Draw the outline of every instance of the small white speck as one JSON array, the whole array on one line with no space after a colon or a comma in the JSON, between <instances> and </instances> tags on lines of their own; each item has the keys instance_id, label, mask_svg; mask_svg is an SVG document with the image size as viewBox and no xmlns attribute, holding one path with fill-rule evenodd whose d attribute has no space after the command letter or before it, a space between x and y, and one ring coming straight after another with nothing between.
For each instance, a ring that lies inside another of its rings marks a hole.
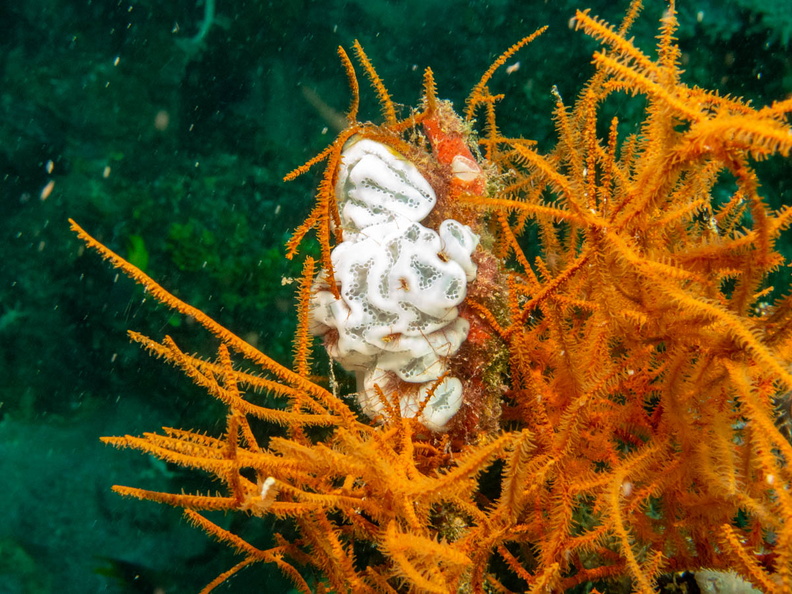
<instances>
[{"instance_id":1,"label":"small white speck","mask_svg":"<svg viewBox=\"0 0 792 594\"><path fill-rule=\"evenodd\" d=\"M633 484L629 481L624 481L621 486L621 492L622 496L626 498L629 497L632 493L633 488Z\"/></svg>"}]
</instances>

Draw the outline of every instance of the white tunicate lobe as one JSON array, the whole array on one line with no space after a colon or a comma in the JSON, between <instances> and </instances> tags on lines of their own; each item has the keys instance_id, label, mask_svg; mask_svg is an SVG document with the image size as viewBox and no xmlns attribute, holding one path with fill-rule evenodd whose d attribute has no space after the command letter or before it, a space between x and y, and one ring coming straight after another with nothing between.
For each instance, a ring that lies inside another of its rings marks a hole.
<instances>
[{"instance_id":1,"label":"white tunicate lobe","mask_svg":"<svg viewBox=\"0 0 792 594\"><path fill-rule=\"evenodd\" d=\"M447 359L455 354L467 336L470 324L458 315L457 307L465 298L468 283L476 277L476 267L470 258L479 238L467 226L451 219L442 222L437 232L420 224L436 204L435 192L414 165L386 145L362 138L344 148L336 186L336 196L343 229L343 241L333 249L331 257L340 300L318 282L312 301L311 330L320 336L334 330L333 339L326 341L327 352L345 368L358 374L358 400L365 413L373 418L386 414L377 386L387 398L398 393L401 415L416 417L430 430L442 431L462 404L462 381L447 375ZM421 403L432 393L421 412ZM397 387L398 380L409 384Z\"/></svg>"}]
</instances>

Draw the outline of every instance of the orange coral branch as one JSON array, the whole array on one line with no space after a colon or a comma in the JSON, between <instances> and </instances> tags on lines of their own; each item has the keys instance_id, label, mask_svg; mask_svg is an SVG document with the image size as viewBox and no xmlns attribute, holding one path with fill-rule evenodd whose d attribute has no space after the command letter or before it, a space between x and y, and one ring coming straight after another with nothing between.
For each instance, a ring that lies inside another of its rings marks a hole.
<instances>
[{"instance_id":1,"label":"orange coral branch","mask_svg":"<svg viewBox=\"0 0 792 594\"><path fill-rule=\"evenodd\" d=\"M394 105L387 89L368 58L359 41L355 40L353 44L353 48L356 56L363 67L378 97L387 124L393 125L397 123L397 118Z\"/></svg>"},{"instance_id":2,"label":"orange coral branch","mask_svg":"<svg viewBox=\"0 0 792 594\"><path fill-rule=\"evenodd\" d=\"M547 26L539 28L531 34L525 37L513 45L499 56L490 66L478 82L473 88L466 102L466 106L465 118L468 122L472 119L475 108L480 101L480 98L486 95L485 90L486 86L493 75L507 60L523 47L531 42L547 30Z\"/></svg>"}]
</instances>

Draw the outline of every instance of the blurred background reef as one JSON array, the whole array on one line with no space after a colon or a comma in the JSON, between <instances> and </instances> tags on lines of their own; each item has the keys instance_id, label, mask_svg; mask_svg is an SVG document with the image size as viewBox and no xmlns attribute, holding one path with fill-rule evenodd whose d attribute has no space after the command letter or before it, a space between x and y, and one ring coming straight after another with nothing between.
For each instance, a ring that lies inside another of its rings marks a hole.
<instances>
[{"instance_id":1,"label":"blurred background reef","mask_svg":"<svg viewBox=\"0 0 792 594\"><path fill-rule=\"evenodd\" d=\"M335 48L359 38L396 101L408 106L418 101L423 68L433 67L441 97L460 103L497 54L541 25L550 24L550 31L517 56L520 68L498 73L491 88L507 95L499 114L504 133L532 138L546 149L554 137L550 88L555 84L568 103L588 76L594 42L568 27L575 8L585 8L613 23L619 22L627 1L456 0L277 0L130 0L31 0L0 3L0 250L0 569L0 593L195 592L229 565L232 553L185 524L177 510L119 498L108 490L114 482L170 491L192 484L182 471L131 453L121 453L99 444L98 436L142 432L162 425L220 431L224 414L201 391L127 341L127 327L157 336L167 332L197 351L207 352L187 321L144 299L140 290L95 257L87 257L67 226L67 216L180 296L283 363L290 357L292 286L282 280L299 275L298 265L283 259L283 242L311 208L314 177L283 185L282 176L322 149L336 133L324 106L342 113L349 100ZM792 93L792 4L787 0L681 0L679 38L687 82L766 104ZM792 203L792 165L778 158L762 166L763 193L772 206ZM276 570L256 566L218 591L290 591ZM642 48L651 51L664 2L649 0L633 32ZM378 118L376 98L365 88L361 119ZM618 117L626 121L639 107L626 100ZM259 521L236 531L267 531ZM790 259L792 245L780 246Z\"/></svg>"}]
</instances>

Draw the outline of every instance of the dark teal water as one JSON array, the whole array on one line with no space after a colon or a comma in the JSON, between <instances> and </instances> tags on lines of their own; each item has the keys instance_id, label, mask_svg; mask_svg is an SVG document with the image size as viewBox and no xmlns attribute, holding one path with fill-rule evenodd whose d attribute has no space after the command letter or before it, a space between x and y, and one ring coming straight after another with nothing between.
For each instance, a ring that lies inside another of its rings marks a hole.
<instances>
[{"instance_id":1,"label":"dark teal water","mask_svg":"<svg viewBox=\"0 0 792 594\"><path fill-rule=\"evenodd\" d=\"M593 13L617 23L627 2L405 0L336 2L224 0L124 1L32 0L0 3L0 510L0 593L195 592L236 561L234 555L182 521L179 512L155 504L121 499L109 490L116 483L173 491L208 488L183 471L140 455L103 446L98 437L154 430L163 425L220 431L224 411L180 375L127 342L128 327L158 337L169 332L186 348L209 354L213 345L185 320L172 316L82 247L67 229L68 216L175 292L277 358L289 361L292 288L280 280L298 274L299 266L282 259L284 240L310 209L316 172L285 185L280 178L323 148L335 133L316 103L343 113L350 99L335 48L359 38L396 101L408 107L419 99L422 69L432 66L440 95L459 105L497 54L541 25L551 30L509 62L520 68L493 78L492 91L505 93L500 122L506 133L533 138L546 148L553 140L551 87L555 84L569 104L589 72L594 42L568 27L575 8L591 7ZM679 40L684 53L686 81L766 103L792 93L792 5L785 0L681 2ZM289 592L289 584L270 568L252 568L218 592ZM762 168L765 196L775 205L792 202L790 161L775 160ZM650 50L664 2L647 0L644 14L633 30L641 46ZM227 525L265 543L270 525L229 516ZM378 118L378 104L361 74L363 118Z\"/></svg>"}]
</instances>

